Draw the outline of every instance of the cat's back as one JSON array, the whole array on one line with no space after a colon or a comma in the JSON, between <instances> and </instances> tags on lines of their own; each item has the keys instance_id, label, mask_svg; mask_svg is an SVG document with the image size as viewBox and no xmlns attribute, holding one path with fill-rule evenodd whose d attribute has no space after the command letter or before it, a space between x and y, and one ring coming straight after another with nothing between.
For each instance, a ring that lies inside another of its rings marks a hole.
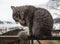
<instances>
[{"instance_id":1,"label":"cat's back","mask_svg":"<svg viewBox=\"0 0 60 44\"><path fill-rule=\"evenodd\" d=\"M53 20L52 16L48 10L41 8L37 8L37 11L36 9L34 16L35 14L35 21L41 26L40 24L42 24L43 29L45 26L45 28L49 28L52 29L53 25Z\"/></svg>"}]
</instances>

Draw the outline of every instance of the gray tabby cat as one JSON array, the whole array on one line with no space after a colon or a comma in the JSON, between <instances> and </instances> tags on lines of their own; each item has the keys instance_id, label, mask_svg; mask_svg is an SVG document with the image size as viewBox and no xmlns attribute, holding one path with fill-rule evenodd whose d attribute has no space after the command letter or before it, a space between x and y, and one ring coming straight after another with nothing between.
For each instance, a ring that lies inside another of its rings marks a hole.
<instances>
[{"instance_id":1,"label":"gray tabby cat","mask_svg":"<svg viewBox=\"0 0 60 44\"><path fill-rule=\"evenodd\" d=\"M51 31L53 27L53 19L51 15L46 9L40 8L35 7L30 5L31 6L26 5L24 6L17 7L11 6L11 7L13 11L13 18L17 23L18 21L21 25L26 26L30 27L29 28L29 29L30 34L28 35L33 36L38 38L43 37L52 36L51 33Z\"/></svg>"}]
</instances>

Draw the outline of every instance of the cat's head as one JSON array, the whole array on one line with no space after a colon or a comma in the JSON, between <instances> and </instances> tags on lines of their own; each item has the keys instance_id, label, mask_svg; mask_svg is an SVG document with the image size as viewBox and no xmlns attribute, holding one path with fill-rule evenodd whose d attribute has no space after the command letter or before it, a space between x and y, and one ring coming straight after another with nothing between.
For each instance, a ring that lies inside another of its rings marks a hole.
<instances>
[{"instance_id":1,"label":"cat's head","mask_svg":"<svg viewBox=\"0 0 60 44\"><path fill-rule=\"evenodd\" d=\"M25 12L26 8L22 7L17 7L11 6L13 12L13 16L12 14L14 20L16 21L14 22L18 22L22 25L25 26L26 25L25 16Z\"/></svg>"}]
</instances>

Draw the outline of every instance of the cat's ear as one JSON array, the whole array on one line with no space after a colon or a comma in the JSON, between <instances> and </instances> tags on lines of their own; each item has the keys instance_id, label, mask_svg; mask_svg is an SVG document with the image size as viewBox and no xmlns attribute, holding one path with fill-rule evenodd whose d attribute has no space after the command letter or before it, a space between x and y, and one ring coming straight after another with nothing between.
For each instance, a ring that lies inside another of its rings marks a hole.
<instances>
[{"instance_id":1,"label":"cat's ear","mask_svg":"<svg viewBox=\"0 0 60 44\"><path fill-rule=\"evenodd\" d=\"M12 6L11 5L11 9L14 11L16 11L16 7Z\"/></svg>"}]
</instances>

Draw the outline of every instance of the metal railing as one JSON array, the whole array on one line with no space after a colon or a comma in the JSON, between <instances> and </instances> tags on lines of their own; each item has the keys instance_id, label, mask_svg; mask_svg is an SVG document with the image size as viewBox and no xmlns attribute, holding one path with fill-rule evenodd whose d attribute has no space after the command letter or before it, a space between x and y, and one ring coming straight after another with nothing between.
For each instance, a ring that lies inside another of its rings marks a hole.
<instances>
[{"instance_id":1,"label":"metal railing","mask_svg":"<svg viewBox=\"0 0 60 44\"><path fill-rule=\"evenodd\" d=\"M17 44L20 44L20 35L19 37L20 33L16 34L18 35L0 35L0 44L2 44L1 41L2 40L17 40ZM60 37L56 37L55 35L55 37L51 36L52 37L48 36L46 37L44 37L40 38L42 37L38 38L32 37L28 37L28 40L32 41L30 42L28 43L30 44L34 44L34 40L60 40ZM27 43L26 39L24 44L28 44ZM8 43L11 44L13 43Z\"/></svg>"}]
</instances>

